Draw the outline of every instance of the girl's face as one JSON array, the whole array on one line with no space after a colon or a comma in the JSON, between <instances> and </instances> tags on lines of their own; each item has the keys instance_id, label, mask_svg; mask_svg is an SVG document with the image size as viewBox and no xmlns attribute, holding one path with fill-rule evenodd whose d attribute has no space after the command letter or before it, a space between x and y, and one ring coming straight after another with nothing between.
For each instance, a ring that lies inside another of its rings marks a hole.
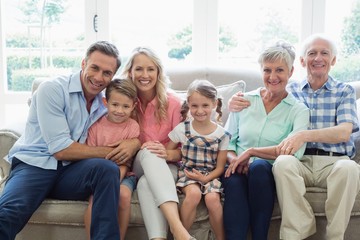
<instances>
[{"instance_id":1,"label":"girl's face","mask_svg":"<svg viewBox=\"0 0 360 240\"><path fill-rule=\"evenodd\" d=\"M204 96L197 92L192 93L188 98L188 102L190 114L191 114L195 121L202 122L206 122L211 121L212 112L216 106L216 101L215 101Z\"/></svg>"},{"instance_id":2,"label":"girl's face","mask_svg":"<svg viewBox=\"0 0 360 240\"><path fill-rule=\"evenodd\" d=\"M157 82L158 76L158 69L154 62L147 56L143 54L138 54L138 55L134 57L133 63L132 67L130 71L130 76L133 81L139 92L155 92L155 87Z\"/></svg>"},{"instance_id":3,"label":"girl's face","mask_svg":"<svg viewBox=\"0 0 360 240\"><path fill-rule=\"evenodd\" d=\"M293 67L290 71L285 61L278 60L274 62L264 62L262 68L262 74L265 87L268 91L275 93L282 93L286 91L286 87L287 83L293 72Z\"/></svg>"},{"instance_id":4,"label":"girl's face","mask_svg":"<svg viewBox=\"0 0 360 240\"><path fill-rule=\"evenodd\" d=\"M130 118L131 114L135 107L135 103L132 99L125 95L115 91L110 92L110 97L106 104L106 105L108 109L108 120L114 123L122 123L126 121Z\"/></svg>"}]
</instances>

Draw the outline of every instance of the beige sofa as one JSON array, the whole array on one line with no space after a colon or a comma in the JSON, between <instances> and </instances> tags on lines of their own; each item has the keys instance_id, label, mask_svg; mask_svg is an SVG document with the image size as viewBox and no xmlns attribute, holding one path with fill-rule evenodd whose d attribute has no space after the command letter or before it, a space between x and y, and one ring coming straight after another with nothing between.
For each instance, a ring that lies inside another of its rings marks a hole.
<instances>
[{"instance_id":1,"label":"beige sofa","mask_svg":"<svg viewBox=\"0 0 360 240\"><path fill-rule=\"evenodd\" d=\"M85 232L83 222L83 214L88 202L76 201L62 201L51 199L47 199L34 214L27 225L15 239L20 240L81 240L85 239ZM188 67L184 68L169 69L168 74L172 82L172 89L185 90L190 82L195 79L208 79L218 86L222 85L231 84L230 85L218 87L226 103L228 98L237 90L237 85L233 83L239 80L245 80L247 87L247 91L252 90L263 85L259 71L236 68L202 67ZM23 131L25 124L25 118L22 122L14 123L4 128L0 129L0 171L1 187L6 179L9 169L9 165L2 159ZM326 199L326 190L317 188L309 188L306 195L316 214L317 228L317 233L308 239L317 240L325 239L326 218L324 214L324 203ZM146 233L143 223L137 195L135 191L132 201L131 210L131 222L126 239L129 240L138 240L147 239ZM205 206L203 204L198 208L196 221L192 227L191 232L197 239L202 240L215 239L211 231ZM360 236L360 194L353 209L353 214L347 230L345 239L350 240L358 240ZM269 240L279 239L280 210L276 202L269 234ZM357 94L360 98L360 83L351 83L356 87ZM357 139L357 147L360 148L360 134L355 134ZM35 90L40 81L35 81L33 90ZM225 117L227 116L227 108L224 106ZM360 154L356 157L356 161L360 161ZM172 239L171 234L168 239Z\"/></svg>"}]
</instances>

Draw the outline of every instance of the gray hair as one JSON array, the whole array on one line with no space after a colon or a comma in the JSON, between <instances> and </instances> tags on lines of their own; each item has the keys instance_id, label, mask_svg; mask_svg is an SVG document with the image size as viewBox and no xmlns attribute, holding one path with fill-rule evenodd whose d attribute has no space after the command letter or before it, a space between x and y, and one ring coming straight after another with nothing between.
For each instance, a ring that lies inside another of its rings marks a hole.
<instances>
[{"instance_id":1,"label":"gray hair","mask_svg":"<svg viewBox=\"0 0 360 240\"><path fill-rule=\"evenodd\" d=\"M330 38L330 37L323 33L317 33L307 37L303 42L301 51L300 53L302 57L305 57L307 51L311 44L313 44L314 41L319 40L323 40L327 42L329 44L331 53L334 56L338 55L337 54L337 48L335 43L333 39Z\"/></svg>"},{"instance_id":2,"label":"gray hair","mask_svg":"<svg viewBox=\"0 0 360 240\"><path fill-rule=\"evenodd\" d=\"M262 67L265 62L273 62L279 60L284 61L288 67L289 71L290 70L292 69L295 58L295 48L289 43L283 40L279 40L274 44L266 48L260 55L258 59L258 62L261 66Z\"/></svg>"}]
</instances>

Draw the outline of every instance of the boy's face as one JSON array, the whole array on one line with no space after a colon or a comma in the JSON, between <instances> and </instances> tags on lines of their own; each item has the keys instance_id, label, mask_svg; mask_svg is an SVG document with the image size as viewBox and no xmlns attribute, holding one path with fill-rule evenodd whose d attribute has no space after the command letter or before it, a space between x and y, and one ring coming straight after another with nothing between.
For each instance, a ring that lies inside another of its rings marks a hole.
<instances>
[{"instance_id":1,"label":"boy's face","mask_svg":"<svg viewBox=\"0 0 360 240\"><path fill-rule=\"evenodd\" d=\"M132 99L125 95L117 92L113 90L110 94L110 97L106 104L106 105L108 109L108 120L114 123L122 123L126 121L130 118L131 114L135 107L135 103L134 103L133 99Z\"/></svg>"}]
</instances>

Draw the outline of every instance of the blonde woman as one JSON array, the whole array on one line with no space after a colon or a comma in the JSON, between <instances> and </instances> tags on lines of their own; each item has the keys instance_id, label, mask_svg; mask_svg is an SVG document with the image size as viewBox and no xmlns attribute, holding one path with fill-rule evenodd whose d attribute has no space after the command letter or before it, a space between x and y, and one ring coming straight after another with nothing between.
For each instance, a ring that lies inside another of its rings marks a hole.
<instances>
[{"instance_id":1,"label":"blonde woman","mask_svg":"<svg viewBox=\"0 0 360 240\"><path fill-rule=\"evenodd\" d=\"M177 175L177 164L172 164L177 162L178 158L174 159L166 153L166 146L169 142L168 133L181 121L180 111L181 107L181 103L180 99L168 90L168 78L165 76L162 64L158 56L149 48L137 47L132 53L123 71L124 77L132 79L137 89L138 94L137 115L140 128L140 140L142 145L135 158L133 170L139 178L137 189L143 217L149 239L166 239L168 224L173 235L177 240L186 240L193 239L181 223L178 210L178 198L175 185L175 179Z\"/></svg>"}]
</instances>

